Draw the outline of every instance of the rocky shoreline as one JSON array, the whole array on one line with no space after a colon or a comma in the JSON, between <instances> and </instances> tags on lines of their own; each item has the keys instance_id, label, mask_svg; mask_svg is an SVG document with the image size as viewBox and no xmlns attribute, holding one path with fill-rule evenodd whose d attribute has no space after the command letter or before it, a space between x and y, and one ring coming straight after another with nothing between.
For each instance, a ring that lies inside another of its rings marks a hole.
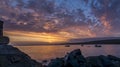
<instances>
[{"instance_id":1,"label":"rocky shoreline","mask_svg":"<svg viewBox=\"0 0 120 67\"><path fill-rule=\"evenodd\" d=\"M110 55L106 56L102 55L98 56L94 56L84 57L81 52L80 49L75 49L77 50L74 50L66 55L66 56L62 58L58 58L51 60L51 61L48 65L48 67L120 67L120 58Z\"/></svg>"},{"instance_id":2,"label":"rocky shoreline","mask_svg":"<svg viewBox=\"0 0 120 67\"><path fill-rule=\"evenodd\" d=\"M10 45L1 45L0 43L0 67L42 67L42 64L38 62L35 60L31 59L31 57L26 54L23 52L22 52L18 49Z\"/></svg>"},{"instance_id":3,"label":"rocky shoreline","mask_svg":"<svg viewBox=\"0 0 120 67\"><path fill-rule=\"evenodd\" d=\"M26 54L23 52L22 52L18 49L10 45L0 45L0 67L120 67L120 58L110 55L106 56L102 55L98 56L94 56L84 57L81 52L80 49L78 49L74 50L67 54L65 56L61 58L51 59L51 61L47 64L46 65L42 63L36 61L32 59L31 58L31 57ZM46 60L45 62L47 62Z\"/></svg>"}]
</instances>

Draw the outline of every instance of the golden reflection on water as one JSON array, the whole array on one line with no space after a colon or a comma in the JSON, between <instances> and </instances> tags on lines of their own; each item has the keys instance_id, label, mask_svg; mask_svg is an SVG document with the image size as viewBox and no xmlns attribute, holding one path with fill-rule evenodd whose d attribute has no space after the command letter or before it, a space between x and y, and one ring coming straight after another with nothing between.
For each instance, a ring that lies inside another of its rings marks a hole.
<instances>
[{"instance_id":1,"label":"golden reflection on water","mask_svg":"<svg viewBox=\"0 0 120 67\"><path fill-rule=\"evenodd\" d=\"M43 60L48 59L46 60L58 57L62 57L65 56L66 53L71 51L75 49L81 49L81 50L83 54L83 55L87 56L91 56L104 55L109 55L107 54L118 56L116 57L120 57L119 50L120 52L120 45L115 45L117 46L111 45L105 45L107 46L103 46L99 48L97 48L93 46L83 46L85 47L79 46L72 46L68 47L62 46L14 46L20 49L22 51L26 53L34 59L40 61L38 60Z\"/></svg>"}]
</instances>

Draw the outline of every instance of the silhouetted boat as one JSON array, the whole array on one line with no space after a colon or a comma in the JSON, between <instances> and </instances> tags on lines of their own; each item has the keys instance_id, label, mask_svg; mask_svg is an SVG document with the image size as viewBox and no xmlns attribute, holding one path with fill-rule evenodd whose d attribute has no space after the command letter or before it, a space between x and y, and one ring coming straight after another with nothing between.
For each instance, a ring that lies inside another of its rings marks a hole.
<instances>
[{"instance_id":1,"label":"silhouetted boat","mask_svg":"<svg viewBox=\"0 0 120 67\"><path fill-rule=\"evenodd\" d=\"M70 47L70 45L65 45L65 47Z\"/></svg>"},{"instance_id":2,"label":"silhouetted boat","mask_svg":"<svg viewBox=\"0 0 120 67\"><path fill-rule=\"evenodd\" d=\"M100 45L96 44L95 47L103 47Z\"/></svg>"}]
</instances>

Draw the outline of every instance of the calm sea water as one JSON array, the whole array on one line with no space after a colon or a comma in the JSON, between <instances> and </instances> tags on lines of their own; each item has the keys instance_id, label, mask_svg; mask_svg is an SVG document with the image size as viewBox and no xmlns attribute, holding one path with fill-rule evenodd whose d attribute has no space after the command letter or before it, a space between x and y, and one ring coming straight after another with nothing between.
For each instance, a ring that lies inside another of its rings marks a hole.
<instances>
[{"instance_id":1,"label":"calm sea water","mask_svg":"<svg viewBox=\"0 0 120 67\"><path fill-rule=\"evenodd\" d=\"M66 46L14 46L18 48L19 48L19 49L27 54L32 58L38 61L43 60L49 60L53 58L60 57L66 56L65 55L66 53L71 51L75 49L81 49L83 55L86 56L90 56L105 55L113 55L119 57L120 57L120 45L105 45L101 47L97 48L99 47L94 47L94 45L88 46L82 46L84 47L80 46L76 45L77 46L64 47Z\"/></svg>"}]
</instances>

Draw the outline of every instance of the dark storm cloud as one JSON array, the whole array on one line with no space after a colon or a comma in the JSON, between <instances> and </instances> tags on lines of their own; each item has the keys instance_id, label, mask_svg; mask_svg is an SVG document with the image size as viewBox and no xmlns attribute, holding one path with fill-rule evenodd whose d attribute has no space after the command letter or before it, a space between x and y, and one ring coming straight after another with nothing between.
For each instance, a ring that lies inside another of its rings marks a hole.
<instances>
[{"instance_id":1,"label":"dark storm cloud","mask_svg":"<svg viewBox=\"0 0 120 67\"><path fill-rule=\"evenodd\" d=\"M120 16L120 0L13 0L1 0L0 5L0 18L5 21L6 21L5 26L6 26L6 30L19 30L23 31L40 32L57 32L61 30L66 29L70 27L82 27L80 26L87 28L92 32L99 36L102 36L107 34L114 30L114 33L119 33L120 19L119 20ZM100 30L101 32L98 31Z\"/></svg>"}]
</instances>

